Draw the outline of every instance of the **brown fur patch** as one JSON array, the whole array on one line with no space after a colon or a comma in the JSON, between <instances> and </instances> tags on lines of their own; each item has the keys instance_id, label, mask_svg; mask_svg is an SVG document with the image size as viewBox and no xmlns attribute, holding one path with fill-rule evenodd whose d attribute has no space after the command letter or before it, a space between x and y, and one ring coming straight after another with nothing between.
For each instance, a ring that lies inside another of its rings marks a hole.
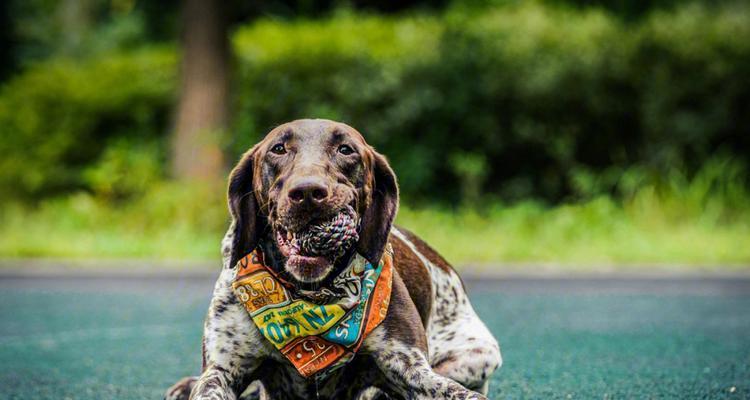
<instances>
[{"instance_id":1,"label":"brown fur patch","mask_svg":"<svg viewBox=\"0 0 750 400\"><path fill-rule=\"evenodd\" d=\"M386 337L390 339L395 339L401 343L409 344L415 348L420 350L427 355L427 343L426 339L425 328L418 319L419 314L401 277L397 267L393 275L393 283L391 297L386 317L381 324L385 330Z\"/></svg>"},{"instance_id":2,"label":"brown fur patch","mask_svg":"<svg viewBox=\"0 0 750 400\"><path fill-rule=\"evenodd\" d=\"M412 232L400 226L396 228L405 235L408 240L412 242L418 251L430 261L441 269L447 272L451 272L455 270L452 267L440 254Z\"/></svg>"},{"instance_id":3,"label":"brown fur patch","mask_svg":"<svg viewBox=\"0 0 750 400\"><path fill-rule=\"evenodd\" d=\"M402 241L391 234L390 241L394 251L394 266L398 271L405 284L410 296L418 311L423 325L426 326L430 315L432 304L432 287L431 278L428 269L414 252Z\"/></svg>"}]
</instances>

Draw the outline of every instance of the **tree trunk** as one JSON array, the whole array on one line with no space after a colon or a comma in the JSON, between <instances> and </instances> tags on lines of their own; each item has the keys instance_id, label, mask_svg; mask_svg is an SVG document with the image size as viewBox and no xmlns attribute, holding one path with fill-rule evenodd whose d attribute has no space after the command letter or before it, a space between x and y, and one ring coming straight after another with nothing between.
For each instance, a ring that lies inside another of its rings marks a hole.
<instances>
[{"instance_id":1,"label":"tree trunk","mask_svg":"<svg viewBox=\"0 0 750 400\"><path fill-rule=\"evenodd\" d=\"M89 0L63 0L58 4L57 11L60 27L59 31L60 35L60 45L58 49L63 55L73 57L81 55L86 37L90 33L93 23L92 19L94 10L93 3Z\"/></svg>"},{"instance_id":2,"label":"tree trunk","mask_svg":"<svg viewBox=\"0 0 750 400\"><path fill-rule=\"evenodd\" d=\"M229 53L227 33L227 22L218 0L184 0L182 14L182 44L181 89L173 139L172 171L175 177L182 180L203 180L220 179L223 174L223 163L220 145L222 135L227 126L228 118L228 73Z\"/></svg>"}]
</instances>

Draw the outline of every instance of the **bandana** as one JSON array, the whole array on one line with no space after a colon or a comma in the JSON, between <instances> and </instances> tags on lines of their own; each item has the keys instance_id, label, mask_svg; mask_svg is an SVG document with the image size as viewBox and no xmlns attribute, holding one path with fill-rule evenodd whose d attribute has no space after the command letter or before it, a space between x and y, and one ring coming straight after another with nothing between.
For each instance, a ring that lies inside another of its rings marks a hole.
<instances>
[{"instance_id":1,"label":"bandana","mask_svg":"<svg viewBox=\"0 0 750 400\"><path fill-rule=\"evenodd\" d=\"M232 285L236 296L244 306L263 336L290 361L301 375L307 378L317 374L325 375L346 364L353 358L367 335L382 322L386 315L390 299L392 283L392 251L389 245L379 264L375 267L359 254L355 255L352 261L327 287L314 292L298 290L280 278L264 264L262 251L256 249L238 262L236 275Z\"/></svg>"}]
</instances>

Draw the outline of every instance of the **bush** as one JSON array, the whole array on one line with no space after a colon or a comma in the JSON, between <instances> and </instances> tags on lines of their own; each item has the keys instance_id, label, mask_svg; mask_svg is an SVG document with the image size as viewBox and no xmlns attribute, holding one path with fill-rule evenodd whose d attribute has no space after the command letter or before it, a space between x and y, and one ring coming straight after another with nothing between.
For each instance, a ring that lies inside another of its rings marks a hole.
<instances>
[{"instance_id":1,"label":"bush","mask_svg":"<svg viewBox=\"0 0 750 400\"><path fill-rule=\"evenodd\" d=\"M649 146L641 147L639 156L663 167L685 164L689 170L697 170L706 160L719 151L728 151L748 161L750 154L750 37L750 7L744 6L727 7L717 11L708 11L696 5L680 8L675 14L654 13L637 34L638 45L630 59L631 72L629 76L639 94L638 118L640 122L641 141ZM669 15L669 25L661 22Z\"/></svg>"},{"instance_id":2,"label":"bush","mask_svg":"<svg viewBox=\"0 0 750 400\"><path fill-rule=\"evenodd\" d=\"M53 194L96 185L89 170L97 163L107 163L101 157L111 157L114 150L106 151L109 146L124 146L122 138L127 137L127 143L137 146L141 143L158 146L165 136L175 86L176 70L174 52L162 49L145 49L136 52L121 54L110 54L98 58L80 61L56 59L36 65L4 85L0 91L0 128L3 132L3 139L0 143L0 185L4 196Z\"/></svg>"},{"instance_id":3,"label":"bush","mask_svg":"<svg viewBox=\"0 0 750 400\"><path fill-rule=\"evenodd\" d=\"M342 12L322 20L273 21L265 19L238 29L233 37L236 60L233 133L226 146L232 160L274 126L299 117L325 117L344 121L360 129L372 144L389 156L407 198L473 203L480 194L510 200L532 197L554 202L634 191L633 182L668 180L675 170L690 178L718 153L745 168L750 162L750 5L729 3L715 7L687 4L628 23L602 10L558 8L536 2L480 9L452 9L441 15L381 17ZM40 64L12 80L0 90L0 125L8 139L1 142L0 183L4 193L38 194L81 189L123 197L103 185L101 176L114 167L124 170L144 156L161 169L176 70L175 56L169 49L154 49L77 61L54 60ZM144 190L122 181L125 193ZM129 149L141 149L138 157L121 157ZM142 151L155 143L157 152ZM161 171L146 174L158 180Z\"/></svg>"},{"instance_id":4,"label":"bush","mask_svg":"<svg viewBox=\"0 0 750 400\"><path fill-rule=\"evenodd\" d=\"M511 199L538 197L553 201L578 196L576 180L581 173L607 178L602 190L612 189L623 177L618 172L640 167L652 175L666 176L674 169L693 175L712 155L723 151L746 165L750 151L750 80L750 7L737 5L713 9L689 4L673 11L655 13L641 22L629 25L600 10L577 11L527 4L486 10L449 12L439 18L378 18L344 14L327 20L296 23L264 21L239 30L234 39L242 75L237 95L237 139L231 150L237 154L273 126L291 119L315 116L343 120L360 129L375 146L389 156L407 196L459 200L465 173L455 161L468 153L487 161L483 192Z\"/></svg>"},{"instance_id":5,"label":"bush","mask_svg":"<svg viewBox=\"0 0 750 400\"><path fill-rule=\"evenodd\" d=\"M133 196L145 195L154 185L163 179L163 164L158 150L161 146L150 141L132 143L125 138L113 140L114 143L106 147L103 154L96 163L83 171L83 178L86 185L93 193L102 199L111 200L128 199Z\"/></svg>"},{"instance_id":6,"label":"bush","mask_svg":"<svg viewBox=\"0 0 750 400\"><path fill-rule=\"evenodd\" d=\"M237 155L277 124L298 118L317 117L346 121L361 129L369 141L377 145L390 142L400 134L410 134L405 131L393 131L414 114L412 107L420 107L420 99L398 99L401 93L410 94L405 74L414 69L414 64L434 63L438 61L438 48L442 27L438 19L423 17L401 18L369 17L343 13L329 20L290 22L263 21L239 30L235 36L235 47L239 60L239 85L236 95L237 100L235 141L230 149ZM419 158L411 157L406 162L418 167ZM401 110L392 108L399 103ZM399 155L390 154L395 161Z\"/></svg>"}]
</instances>

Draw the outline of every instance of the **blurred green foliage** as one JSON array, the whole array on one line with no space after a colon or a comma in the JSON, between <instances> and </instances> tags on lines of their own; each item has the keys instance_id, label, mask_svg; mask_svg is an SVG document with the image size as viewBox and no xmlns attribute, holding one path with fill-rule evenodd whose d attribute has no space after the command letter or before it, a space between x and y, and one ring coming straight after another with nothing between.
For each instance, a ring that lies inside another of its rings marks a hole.
<instances>
[{"instance_id":1,"label":"blurred green foliage","mask_svg":"<svg viewBox=\"0 0 750 400\"><path fill-rule=\"evenodd\" d=\"M529 200L509 204L489 203L480 208L471 205L454 208L430 204L419 207L402 204L396 222L417 233L456 265L493 268L497 262L519 262L522 268L566 268L584 270L626 265L647 270L655 264L679 264L683 268L746 268L750 258L750 196L744 183L748 177L736 164L726 160L716 160L709 163L691 179L675 173L659 185L639 185L624 202L604 195L551 207ZM84 258L135 257L219 260L219 239L226 228L226 209L223 187L169 183L156 186L143 195L117 205L99 195L82 192L75 195L47 200L35 209L17 204L0 209L0 255L8 257L51 257ZM627 171L628 175L638 175L638 171Z\"/></svg>"},{"instance_id":2,"label":"blurred green foliage","mask_svg":"<svg viewBox=\"0 0 750 400\"><path fill-rule=\"evenodd\" d=\"M555 201L576 195L575 172L586 171L594 175L638 165L659 177L674 169L695 173L715 152L722 151L748 162L750 129L750 80L750 6L736 6L714 9L692 4L669 12L658 12L637 24L625 24L605 12L593 10L575 11L530 3L487 10L450 12L439 18L371 18L345 14L328 20L299 23L263 22L240 30L234 38L242 72L236 133L240 139L231 150L238 152L278 122L302 116L322 116L345 121L361 129L371 143L389 156L407 195L457 201L461 190L435 191L439 187L460 187L466 175L451 160L465 153L480 155L488 162L483 191L510 200L534 197ZM355 28L358 35L346 35Z\"/></svg>"},{"instance_id":3,"label":"blurred green foliage","mask_svg":"<svg viewBox=\"0 0 750 400\"><path fill-rule=\"evenodd\" d=\"M162 0L158 2L151 2L132 0L8 0L0 3L0 45L8 52L1 55L0 79L14 72L20 72L37 62L57 57L85 58L120 51L129 51L148 44L162 42L176 31L174 21L179 0Z\"/></svg>"},{"instance_id":4,"label":"blurred green foliage","mask_svg":"<svg viewBox=\"0 0 750 400\"><path fill-rule=\"evenodd\" d=\"M454 261L658 262L737 263L750 261L750 189L750 5L744 2L694 3L655 0L650 2L477 0L456 2L445 9L382 15L341 8L323 17L261 18L233 29L233 123L223 145L231 162L275 125L297 118L316 117L342 120L361 130L371 144L388 156L400 180L404 203L399 220L427 238ZM104 22L90 25L80 36L62 34L53 17L38 13L55 2L36 0L21 4L20 21L38 21L40 26L24 25L20 67L0 87L0 254L12 256L212 256L227 217L221 181L215 187L180 185L170 181L167 172L172 109L177 95L178 57L175 44L159 42L174 28L174 16L161 18L161 7L176 8L176 2L145 6L143 2L91 0L94 7L109 7Z\"/></svg>"},{"instance_id":5,"label":"blurred green foliage","mask_svg":"<svg viewBox=\"0 0 750 400\"><path fill-rule=\"evenodd\" d=\"M167 126L174 95L176 76L176 56L171 49L148 48L126 53L113 53L92 59L80 60L58 58L35 65L0 87L0 129L3 133L3 139L0 143L0 196L5 198L31 195L48 196L88 188L93 190L91 169L98 165L108 168L106 158L111 157L116 148L126 142L137 148L147 144L156 146L149 154L158 155L166 153ZM162 174L163 166L162 157L157 157L157 175Z\"/></svg>"},{"instance_id":6,"label":"blurred green foliage","mask_svg":"<svg viewBox=\"0 0 750 400\"><path fill-rule=\"evenodd\" d=\"M460 202L465 197L488 196L510 201L531 197L554 202L605 193L615 194L625 171L636 167L651 183L664 179L675 170L691 176L718 152L746 166L750 152L750 6L737 3L714 8L691 3L668 11L658 11L630 24L602 10L545 6L537 2L486 9L452 8L440 15L378 16L341 11L326 19L285 21L264 19L238 29L232 37L236 56L234 127L225 145L234 159L276 124L300 117L324 117L345 121L360 129L372 144L391 159L407 198ZM172 49L166 47L102 53L84 59L54 58L30 67L0 88L0 124L8 140L3 140L0 183L6 194L37 196L82 188L93 189L90 169L105 165L106 147L127 142L137 148L145 143L156 144L160 155L169 130L169 108L175 96L176 57ZM482 176L467 171L466 154L482 162ZM596 177L597 185L584 187L581 176Z\"/></svg>"}]
</instances>

